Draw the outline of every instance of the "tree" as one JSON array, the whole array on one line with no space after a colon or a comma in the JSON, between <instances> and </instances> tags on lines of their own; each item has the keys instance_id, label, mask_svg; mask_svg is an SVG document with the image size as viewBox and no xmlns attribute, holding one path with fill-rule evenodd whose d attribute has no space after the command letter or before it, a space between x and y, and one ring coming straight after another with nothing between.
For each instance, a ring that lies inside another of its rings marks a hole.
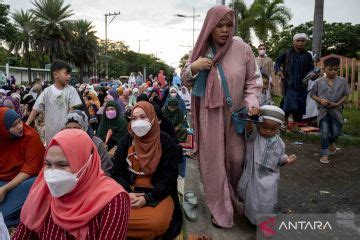
<instances>
[{"instance_id":1,"label":"tree","mask_svg":"<svg viewBox=\"0 0 360 240\"><path fill-rule=\"evenodd\" d=\"M76 20L72 23L73 37L71 48L72 50L72 58L76 66L78 66L80 70L80 82L83 82L84 70L85 65L91 64L94 60L96 56L98 50L97 43L97 38L95 35L94 27L90 21L84 20Z\"/></svg>"},{"instance_id":2,"label":"tree","mask_svg":"<svg viewBox=\"0 0 360 240\"><path fill-rule=\"evenodd\" d=\"M360 57L356 54L360 52L360 24L342 23L327 23L325 20L323 24L324 28L324 33L321 46L321 55L324 56L330 54L335 54L344 56L349 57ZM273 36L271 40L268 45L269 49L269 55L273 57L277 57L282 53L288 48L292 46L292 39L294 34L301 32L308 34L309 40L306 44L305 49L311 50L311 44L313 28L313 22L307 22L294 27L291 25L287 27L280 33Z\"/></svg>"},{"instance_id":3,"label":"tree","mask_svg":"<svg viewBox=\"0 0 360 240\"><path fill-rule=\"evenodd\" d=\"M12 17L15 23L15 27L16 27L18 31L16 35L16 37L12 38L9 43L9 51L15 51L15 54L17 54L21 51L23 55L27 59L28 75L29 82L31 82L31 61L30 50L32 43L31 39L31 35L34 29L34 25L33 16L31 12L29 11L25 11L21 10L19 11L15 11L12 15Z\"/></svg>"},{"instance_id":4,"label":"tree","mask_svg":"<svg viewBox=\"0 0 360 240\"><path fill-rule=\"evenodd\" d=\"M33 4L35 8L32 11L35 17L34 34L34 39L36 43L37 50L46 55L49 56L51 62L57 58L67 59L71 55L71 50L70 43L73 38L71 28L71 24L68 18L73 15L72 11L69 9L70 5L64 5L64 0L35 0Z\"/></svg>"},{"instance_id":5,"label":"tree","mask_svg":"<svg viewBox=\"0 0 360 240\"><path fill-rule=\"evenodd\" d=\"M256 35L260 40L260 41L264 43L268 40L270 36L279 32L281 26L283 29L287 24L287 23L291 18L291 14L289 9L283 5L285 0L255 0L250 9L251 19L252 17L253 27Z\"/></svg>"},{"instance_id":6,"label":"tree","mask_svg":"<svg viewBox=\"0 0 360 240\"><path fill-rule=\"evenodd\" d=\"M324 4L324 0L315 0L314 17L314 26L313 30L312 49L313 54L316 54L316 59L319 59L321 56L321 43L323 32L323 20Z\"/></svg>"},{"instance_id":7,"label":"tree","mask_svg":"<svg viewBox=\"0 0 360 240\"><path fill-rule=\"evenodd\" d=\"M189 57L189 54L186 53L180 60L179 67L181 69L184 67Z\"/></svg>"},{"instance_id":8,"label":"tree","mask_svg":"<svg viewBox=\"0 0 360 240\"><path fill-rule=\"evenodd\" d=\"M7 41L12 39L15 35L15 28L10 22L8 17L9 11L9 5L7 5L0 3L0 40L3 39Z\"/></svg>"},{"instance_id":9,"label":"tree","mask_svg":"<svg viewBox=\"0 0 360 240\"><path fill-rule=\"evenodd\" d=\"M243 0L236 0L234 1L230 5L230 6L234 10L236 17L235 30L236 28L235 35L236 35L240 36L244 41L248 43L251 39L250 30L252 26L252 21L251 14L247 6Z\"/></svg>"}]
</instances>

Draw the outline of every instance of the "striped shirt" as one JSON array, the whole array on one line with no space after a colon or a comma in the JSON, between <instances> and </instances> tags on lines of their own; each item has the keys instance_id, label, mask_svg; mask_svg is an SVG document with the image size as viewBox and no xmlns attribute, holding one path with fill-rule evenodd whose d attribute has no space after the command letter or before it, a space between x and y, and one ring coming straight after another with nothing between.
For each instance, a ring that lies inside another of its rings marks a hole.
<instances>
[{"instance_id":1,"label":"striped shirt","mask_svg":"<svg viewBox=\"0 0 360 240\"><path fill-rule=\"evenodd\" d=\"M48 145L53 137L62 129L63 129L66 123L68 114L70 109L74 107L82 104L81 100L75 88L71 86L67 85L61 90L57 89L54 85L49 86L39 96L34 104L33 109L39 112L44 111L45 113L45 132L46 144Z\"/></svg>"},{"instance_id":2,"label":"striped shirt","mask_svg":"<svg viewBox=\"0 0 360 240\"><path fill-rule=\"evenodd\" d=\"M120 193L99 212L88 224L89 227L86 239L89 240L99 240L126 239L130 209L130 201L126 193ZM20 223L12 240L72 240L76 238L54 223L50 213L49 213L45 221L41 231L37 233L28 229L23 223Z\"/></svg>"}]
</instances>

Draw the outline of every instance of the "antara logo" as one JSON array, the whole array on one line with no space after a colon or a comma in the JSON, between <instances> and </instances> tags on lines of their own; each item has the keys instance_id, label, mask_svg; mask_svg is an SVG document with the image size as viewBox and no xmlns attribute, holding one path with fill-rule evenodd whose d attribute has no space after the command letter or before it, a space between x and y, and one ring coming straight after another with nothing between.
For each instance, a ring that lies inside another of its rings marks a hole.
<instances>
[{"instance_id":1,"label":"antara logo","mask_svg":"<svg viewBox=\"0 0 360 240\"><path fill-rule=\"evenodd\" d=\"M329 222L328 221L324 223L320 221L316 221L312 222L308 221L297 221L293 222L289 221L288 222L282 221L279 227L279 230L324 230L329 229L327 230L332 230L332 228Z\"/></svg>"}]
</instances>

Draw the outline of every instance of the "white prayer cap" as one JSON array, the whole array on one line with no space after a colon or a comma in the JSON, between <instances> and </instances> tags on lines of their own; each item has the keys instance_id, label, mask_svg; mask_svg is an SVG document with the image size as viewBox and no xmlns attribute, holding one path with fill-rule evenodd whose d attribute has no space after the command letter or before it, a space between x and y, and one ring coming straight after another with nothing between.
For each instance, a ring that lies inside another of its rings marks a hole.
<instances>
[{"instance_id":1,"label":"white prayer cap","mask_svg":"<svg viewBox=\"0 0 360 240\"><path fill-rule=\"evenodd\" d=\"M285 119L285 112L281 109L278 107L270 105L265 105L261 107L260 106L261 116L264 120L265 119L271 120L277 122L281 124L283 124Z\"/></svg>"},{"instance_id":2,"label":"white prayer cap","mask_svg":"<svg viewBox=\"0 0 360 240\"><path fill-rule=\"evenodd\" d=\"M307 35L304 33L296 33L293 37L293 39L294 41L299 39L303 39L307 40Z\"/></svg>"}]
</instances>

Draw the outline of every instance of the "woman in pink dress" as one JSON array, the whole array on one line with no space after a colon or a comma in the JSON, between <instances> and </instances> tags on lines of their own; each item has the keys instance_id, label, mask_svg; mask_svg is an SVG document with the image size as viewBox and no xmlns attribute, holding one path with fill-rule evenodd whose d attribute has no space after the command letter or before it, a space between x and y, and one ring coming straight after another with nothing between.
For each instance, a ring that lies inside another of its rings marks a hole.
<instances>
[{"instance_id":1,"label":"woman in pink dress","mask_svg":"<svg viewBox=\"0 0 360 240\"><path fill-rule=\"evenodd\" d=\"M244 137L236 133L231 117L231 112L236 111L246 106L250 115L256 114L262 87L262 81L260 73L257 69L254 55L249 45L237 38L233 38L234 26L234 11L225 6L216 6L209 10L203 25L202 29L192 53L180 76L185 86L194 87L191 106L200 168L207 206L212 214L212 222L214 226L229 228L233 226L235 196L234 191L242 173L242 163L244 159ZM220 63L222 65L233 102L231 110L225 101L224 92L216 65Z\"/></svg>"}]
</instances>

